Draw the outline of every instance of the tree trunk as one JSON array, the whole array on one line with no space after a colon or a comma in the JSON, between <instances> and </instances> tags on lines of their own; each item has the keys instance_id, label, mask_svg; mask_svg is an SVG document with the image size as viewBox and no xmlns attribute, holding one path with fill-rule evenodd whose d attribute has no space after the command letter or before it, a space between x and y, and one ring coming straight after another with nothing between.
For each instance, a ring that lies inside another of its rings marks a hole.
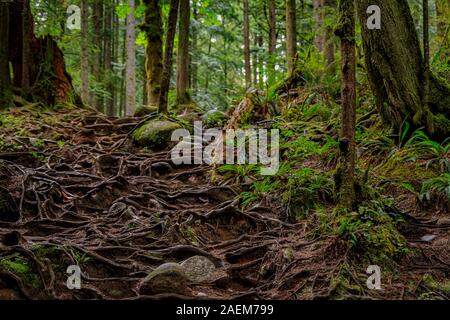
<instances>
[{"instance_id":1,"label":"tree trunk","mask_svg":"<svg viewBox=\"0 0 450 320\"><path fill-rule=\"evenodd\" d=\"M27 97L30 89L30 72L31 60L30 51L31 33L33 32L31 16L30 0L24 0L23 12L22 13L23 17L22 22L23 26L22 29L23 33L22 42L22 81L21 86L24 97Z\"/></svg>"},{"instance_id":2,"label":"tree trunk","mask_svg":"<svg viewBox=\"0 0 450 320\"><path fill-rule=\"evenodd\" d=\"M333 39L333 30L332 26L328 25L326 27L324 55L325 61L327 68L327 72L330 74L334 74L335 70L335 47ZM329 15L333 17L336 5L336 0L325 0L324 4L325 8L325 19Z\"/></svg>"},{"instance_id":3,"label":"tree trunk","mask_svg":"<svg viewBox=\"0 0 450 320\"><path fill-rule=\"evenodd\" d=\"M136 109L136 50L135 46L136 38L136 33L135 26L136 28L135 7L135 0L128 0L131 12L127 17L126 30L126 70L125 83L126 89L125 116L132 116Z\"/></svg>"},{"instance_id":4,"label":"tree trunk","mask_svg":"<svg viewBox=\"0 0 450 320\"><path fill-rule=\"evenodd\" d=\"M89 53L88 44L89 40L88 35L88 19L89 13L88 0L82 0L81 3L81 51L80 55L81 65L81 96L82 100L85 104L89 104Z\"/></svg>"},{"instance_id":5,"label":"tree trunk","mask_svg":"<svg viewBox=\"0 0 450 320\"><path fill-rule=\"evenodd\" d=\"M191 84L193 93L196 94L198 91L198 66L197 61L198 39L198 27L193 25L192 30L192 46L191 50L192 54L192 58L190 62L191 64L191 77L192 79ZM193 17L196 22L198 19L198 11L195 0L193 3Z\"/></svg>"},{"instance_id":6,"label":"tree trunk","mask_svg":"<svg viewBox=\"0 0 450 320\"><path fill-rule=\"evenodd\" d=\"M173 52L174 40L176 31L176 27L178 16L179 0L170 0L170 7L167 30L165 47L164 60L163 71L161 81L161 89L158 106L158 111L161 113L168 113L168 95L170 86L170 82L172 70L173 60Z\"/></svg>"},{"instance_id":7,"label":"tree trunk","mask_svg":"<svg viewBox=\"0 0 450 320\"><path fill-rule=\"evenodd\" d=\"M319 52L321 52L324 50L324 46L325 40L324 32L322 29L322 27L324 16L323 8L324 4L324 0L313 0L313 6L315 26L315 31L314 44Z\"/></svg>"},{"instance_id":8,"label":"tree trunk","mask_svg":"<svg viewBox=\"0 0 450 320\"><path fill-rule=\"evenodd\" d=\"M148 104L156 106L158 105L161 86L161 78L163 67L163 26L161 8L161 0L143 0L146 7L144 21L143 29L146 33L147 40L146 53L147 90L148 98Z\"/></svg>"},{"instance_id":9,"label":"tree trunk","mask_svg":"<svg viewBox=\"0 0 450 320\"><path fill-rule=\"evenodd\" d=\"M341 132L340 147L341 155L338 170L339 179L337 179L338 196L340 205L350 211L353 207L355 200L354 173L355 169L356 155L355 129L356 123L356 64L355 41L355 11L354 0L340 0L339 7L339 28L336 32L341 40L341 70L342 74L341 95L342 100L341 123Z\"/></svg>"},{"instance_id":10,"label":"tree trunk","mask_svg":"<svg viewBox=\"0 0 450 320\"><path fill-rule=\"evenodd\" d=\"M449 9L450 11L450 5L448 1L449 0L436 0L435 2L437 19L438 23L437 24L437 29L438 37L441 39L445 37L446 31L450 17L448 15L450 14Z\"/></svg>"},{"instance_id":11,"label":"tree trunk","mask_svg":"<svg viewBox=\"0 0 450 320\"><path fill-rule=\"evenodd\" d=\"M424 60L424 79L423 92L422 103L424 108L428 110L429 108L428 104L429 98L429 93L430 71L430 57L429 34L429 5L428 0L423 0L423 38Z\"/></svg>"},{"instance_id":12,"label":"tree trunk","mask_svg":"<svg viewBox=\"0 0 450 320\"><path fill-rule=\"evenodd\" d=\"M286 48L288 71L288 76L293 75L295 70L295 64L297 52L297 48L296 19L296 0L286 0Z\"/></svg>"},{"instance_id":13,"label":"tree trunk","mask_svg":"<svg viewBox=\"0 0 450 320\"><path fill-rule=\"evenodd\" d=\"M249 5L248 0L243 0L243 25L244 47L244 58L245 80L245 86L247 90L252 84L251 68L250 45L250 37L249 14Z\"/></svg>"},{"instance_id":14,"label":"tree trunk","mask_svg":"<svg viewBox=\"0 0 450 320\"><path fill-rule=\"evenodd\" d=\"M34 23L31 14L27 17L28 23L26 27L30 42L24 45L23 41L24 14L24 6L28 6L27 11L30 12L29 3L22 0L18 0L9 4L9 43L14 43L14 46L9 46L8 56L12 65L14 80L14 86L20 89L23 83L23 62L28 60L27 67L29 90L27 97L34 101L38 101L47 105L54 105L60 103L72 102L78 105L82 104L79 98L75 93L70 76L66 72L64 59L62 51L58 47L55 41L49 36L37 39L34 34ZM29 48L28 59L23 57L24 46Z\"/></svg>"},{"instance_id":15,"label":"tree trunk","mask_svg":"<svg viewBox=\"0 0 450 320\"><path fill-rule=\"evenodd\" d=\"M112 93L114 90L113 80L112 59L112 34L113 36L112 22L113 6L110 4L105 7L104 42L104 67L106 87L107 95L105 95L105 99L106 113L109 116L114 116L114 103Z\"/></svg>"},{"instance_id":16,"label":"tree trunk","mask_svg":"<svg viewBox=\"0 0 450 320\"><path fill-rule=\"evenodd\" d=\"M9 51L9 8L10 4L6 2L0 2L0 108L8 107L12 104L11 85L8 51Z\"/></svg>"},{"instance_id":17,"label":"tree trunk","mask_svg":"<svg viewBox=\"0 0 450 320\"><path fill-rule=\"evenodd\" d=\"M101 53L102 49L101 45L102 21L102 14L103 0L94 0L93 9L93 29L94 33L93 38L93 43L95 47L93 57L93 68L92 72L95 80L95 85L98 86L101 84ZM103 111L98 94L93 94L91 103L99 112Z\"/></svg>"},{"instance_id":18,"label":"tree trunk","mask_svg":"<svg viewBox=\"0 0 450 320\"><path fill-rule=\"evenodd\" d=\"M190 104L192 100L188 91L189 81L189 37L190 15L190 0L180 0L179 37L178 41L177 64L176 93L176 104L181 105Z\"/></svg>"},{"instance_id":19,"label":"tree trunk","mask_svg":"<svg viewBox=\"0 0 450 320\"><path fill-rule=\"evenodd\" d=\"M404 121L409 121L413 128L424 127L429 134L433 134L437 138L446 138L450 132L450 90L447 84L442 82L430 74L430 92L428 104L428 108L423 105L424 67L424 61L415 27L407 0L359 0L357 4L358 13L363 30L362 35L366 62L371 88L377 99L377 106L384 119L389 123L393 124L396 129L400 129ZM369 30L366 25L367 17L366 11L369 5L378 5L382 13L382 20L381 30Z\"/></svg>"},{"instance_id":20,"label":"tree trunk","mask_svg":"<svg viewBox=\"0 0 450 320\"><path fill-rule=\"evenodd\" d=\"M269 41L268 46L269 60L268 67L269 77L273 77L275 73L275 62L276 44L277 40L276 25L276 0L269 0L269 17L268 21L269 29Z\"/></svg>"},{"instance_id":21,"label":"tree trunk","mask_svg":"<svg viewBox=\"0 0 450 320\"><path fill-rule=\"evenodd\" d=\"M118 15L117 15L114 10L113 15L113 28L114 32L113 41L113 60L115 63L119 63L119 58L120 36L120 28L119 30L120 23ZM114 83L114 89L112 93L113 104L114 110L114 115L117 115L118 105L118 92L120 88L118 90L117 81L114 80L113 85ZM114 6L118 5L119 0L114 0Z\"/></svg>"}]
</instances>

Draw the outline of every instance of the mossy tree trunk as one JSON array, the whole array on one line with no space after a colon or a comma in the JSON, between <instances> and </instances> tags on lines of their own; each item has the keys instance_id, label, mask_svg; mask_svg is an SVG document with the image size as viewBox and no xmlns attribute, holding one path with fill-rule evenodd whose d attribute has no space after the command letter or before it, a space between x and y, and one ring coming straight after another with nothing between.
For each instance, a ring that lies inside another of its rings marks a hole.
<instances>
[{"instance_id":1,"label":"mossy tree trunk","mask_svg":"<svg viewBox=\"0 0 450 320\"><path fill-rule=\"evenodd\" d=\"M18 0L9 3L9 12L8 41L15 44L14 46L10 45L8 49L8 59L12 66L13 76L12 82L14 87L21 89L23 84L29 86L29 90L26 94L28 99L48 105L54 105L60 103L72 102L81 106L81 100L75 92L73 87L71 78L66 71L64 57L62 52L55 41L49 36L41 38L36 38L34 31L34 24L29 5L29 1ZM23 55L25 47L29 48L27 58L24 59ZM28 23L24 24L24 12L30 13L26 19ZM27 43L24 45L23 37L25 33L27 34L26 38ZM24 75L28 78L25 82ZM25 27L26 32L22 32ZM24 68L28 71L23 72Z\"/></svg>"},{"instance_id":2,"label":"mossy tree trunk","mask_svg":"<svg viewBox=\"0 0 450 320\"><path fill-rule=\"evenodd\" d=\"M286 0L286 49L288 72L288 76L292 76L295 71L295 63L297 52L297 36L296 27L297 23L296 14L296 0Z\"/></svg>"},{"instance_id":3,"label":"mossy tree trunk","mask_svg":"<svg viewBox=\"0 0 450 320\"><path fill-rule=\"evenodd\" d=\"M365 57L371 88L377 99L377 106L383 118L397 129L400 129L404 121L408 121L414 128L424 127L429 134L433 134L437 138L446 138L450 132L450 90L447 84L430 74L430 81L428 107L424 104L423 89L425 81L425 66L420 44L411 13L407 0L358 0L357 9L362 28L363 45L365 53ZM369 30L366 23L368 16L366 12L369 5L378 5L381 10L381 30Z\"/></svg>"},{"instance_id":4,"label":"mossy tree trunk","mask_svg":"<svg viewBox=\"0 0 450 320\"><path fill-rule=\"evenodd\" d=\"M145 8L146 6L144 21L142 28L146 33L147 40L146 53L147 90L147 103L151 105L158 105L161 86L161 78L163 67L163 27L161 7L161 0L144 0Z\"/></svg>"},{"instance_id":5,"label":"mossy tree trunk","mask_svg":"<svg viewBox=\"0 0 450 320\"><path fill-rule=\"evenodd\" d=\"M168 20L168 24L165 43L164 62L163 66L163 70L161 80L161 89L159 99L158 108L158 112L163 113L168 113L168 96L169 92L173 61L173 49L176 30L177 20L178 18L179 0L170 0L170 8Z\"/></svg>"},{"instance_id":6,"label":"mossy tree trunk","mask_svg":"<svg viewBox=\"0 0 450 320\"><path fill-rule=\"evenodd\" d=\"M244 48L244 58L245 80L245 86L247 90L252 84L251 66L250 45L250 35L249 12L249 4L248 0L243 0L243 26Z\"/></svg>"},{"instance_id":7,"label":"mossy tree trunk","mask_svg":"<svg viewBox=\"0 0 450 320\"><path fill-rule=\"evenodd\" d=\"M191 97L188 91L189 83L189 45L190 23L190 16L191 12L190 7L190 0L180 0L180 5L179 34L177 58L176 99L177 105L185 105L191 103Z\"/></svg>"},{"instance_id":8,"label":"mossy tree trunk","mask_svg":"<svg viewBox=\"0 0 450 320\"><path fill-rule=\"evenodd\" d=\"M354 177L356 157L355 129L356 119L356 60L355 37L355 9L354 0L340 0L339 7L339 26L335 33L341 38L341 73L342 77L341 92L342 101L341 122L341 133L340 146L341 156L337 174L339 175L339 183L337 184L339 201L340 205L348 210L352 210L355 200L355 194Z\"/></svg>"},{"instance_id":9,"label":"mossy tree trunk","mask_svg":"<svg viewBox=\"0 0 450 320\"><path fill-rule=\"evenodd\" d=\"M5 2L0 2L0 108L6 107L10 106L12 101L11 88L11 83L9 67L8 51L9 43L9 36L8 38L9 30L9 3Z\"/></svg>"}]
</instances>

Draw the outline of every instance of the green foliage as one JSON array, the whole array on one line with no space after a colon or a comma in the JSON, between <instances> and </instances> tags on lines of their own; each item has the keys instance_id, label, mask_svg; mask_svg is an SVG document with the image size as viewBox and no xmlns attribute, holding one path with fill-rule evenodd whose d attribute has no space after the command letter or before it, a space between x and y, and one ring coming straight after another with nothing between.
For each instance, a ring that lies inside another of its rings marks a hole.
<instances>
[{"instance_id":1,"label":"green foliage","mask_svg":"<svg viewBox=\"0 0 450 320\"><path fill-rule=\"evenodd\" d=\"M256 201L264 198L271 192L272 192L279 187L279 183L276 181L270 181L270 178L267 178L261 181L255 181L252 185L249 192L245 192L241 193L242 200L242 204L243 208L247 207L252 203Z\"/></svg>"},{"instance_id":2,"label":"green foliage","mask_svg":"<svg viewBox=\"0 0 450 320\"><path fill-rule=\"evenodd\" d=\"M35 273L30 265L29 261L24 258L20 256L16 256L14 257L0 260L0 269L3 268L10 272L11 272L20 277L25 284L37 289L40 287L40 281L38 275Z\"/></svg>"},{"instance_id":3,"label":"green foliage","mask_svg":"<svg viewBox=\"0 0 450 320\"><path fill-rule=\"evenodd\" d=\"M407 252L407 242L396 228L397 224L402 221L401 218L395 216L389 213L389 208L384 203L374 200L364 205L360 206L357 212L350 212L342 211L337 213L337 227L336 231L339 236L347 240L350 246L356 250L355 252L370 258L373 261L385 261L394 258Z\"/></svg>"},{"instance_id":4,"label":"green foliage","mask_svg":"<svg viewBox=\"0 0 450 320\"><path fill-rule=\"evenodd\" d=\"M431 178L427 180L423 183L419 198L421 201L426 200L431 200L432 194L435 193L439 193L445 195L450 203L450 173L445 173L437 177Z\"/></svg>"},{"instance_id":5,"label":"green foliage","mask_svg":"<svg viewBox=\"0 0 450 320\"><path fill-rule=\"evenodd\" d=\"M287 174L287 181L281 184L282 198L288 209L292 218L300 219L312 209L313 209L320 203L322 203L332 199L333 189L333 182L329 174L308 168L302 168L292 172L291 174Z\"/></svg>"}]
</instances>

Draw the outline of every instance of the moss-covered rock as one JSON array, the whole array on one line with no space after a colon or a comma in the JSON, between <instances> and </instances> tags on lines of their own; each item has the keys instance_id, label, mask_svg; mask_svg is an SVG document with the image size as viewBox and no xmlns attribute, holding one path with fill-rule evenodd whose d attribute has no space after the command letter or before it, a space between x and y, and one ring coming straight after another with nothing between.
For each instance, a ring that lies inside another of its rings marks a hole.
<instances>
[{"instance_id":1,"label":"moss-covered rock","mask_svg":"<svg viewBox=\"0 0 450 320\"><path fill-rule=\"evenodd\" d=\"M151 295L163 293L170 293L181 294L185 295L187 291L187 278L182 267L176 263L165 263L154 270L147 276L139 286L139 290L140 294Z\"/></svg>"},{"instance_id":2,"label":"moss-covered rock","mask_svg":"<svg viewBox=\"0 0 450 320\"><path fill-rule=\"evenodd\" d=\"M135 117L143 117L153 113L157 113L158 111L158 107L154 105L142 105L137 108L134 114Z\"/></svg>"},{"instance_id":3,"label":"moss-covered rock","mask_svg":"<svg viewBox=\"0 0 450 320\"><path fill-rule=\"evenodd\" d=\"M154 119L149 121L145 123L134 132L133 137L133 141L138 145L143 147L147 147L151 149L162 149L166 148L169 144L171 139L171 135L174 130L181 128L180 124L171 121Z\"/></svg>"}]
</instances>

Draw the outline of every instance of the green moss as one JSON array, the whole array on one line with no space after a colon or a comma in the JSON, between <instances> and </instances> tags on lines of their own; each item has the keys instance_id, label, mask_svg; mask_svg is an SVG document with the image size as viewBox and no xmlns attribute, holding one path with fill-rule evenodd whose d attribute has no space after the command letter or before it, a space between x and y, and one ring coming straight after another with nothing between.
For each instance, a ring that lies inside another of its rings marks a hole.
<instances>
[{"instance_id":1,"label":"green moss","mask_svg":"<svg viewBox=\"0 0 450 320\"><path fill-rule=\"evenodd\" d=\"M144 124L134 132L133 137L134 142L138 145L144 147L148 147L152 149L161 149L165 148L169 144L171 137L172 132L177 129L182 128L178 123L165 120L150 120Z\"/></svg>"},{"instance_id":2,"label":"green moss","mask_svg":"<svg viewBox=\"0 0 450 320\"><path fill-rule=\"evenodd\" d=\"M0 268L3 268L11 272L20 277L25 284L33 288L38 289L41 284L38 275L34 272L29 263L26 259L20 256L17 256L9 259L5 259L0 261Z\"/></svg>"}]
</instances>

